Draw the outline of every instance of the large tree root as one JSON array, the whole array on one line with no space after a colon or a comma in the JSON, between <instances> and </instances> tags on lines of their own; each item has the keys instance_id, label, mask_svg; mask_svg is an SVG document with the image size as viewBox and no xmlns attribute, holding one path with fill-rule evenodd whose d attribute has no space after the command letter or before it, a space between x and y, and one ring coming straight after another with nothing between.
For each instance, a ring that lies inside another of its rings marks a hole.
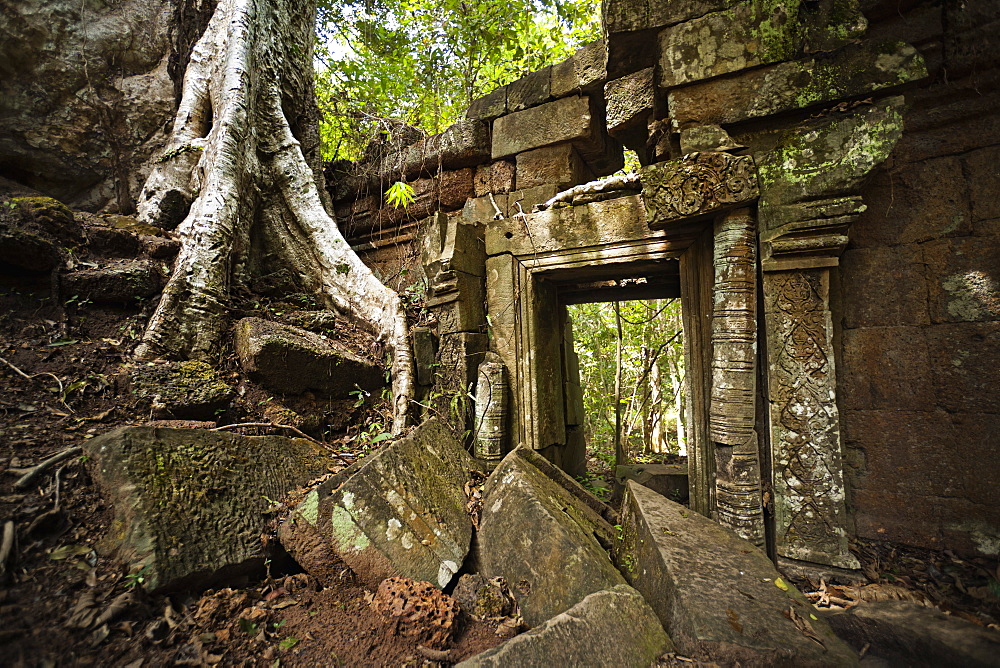
<instances>
[{"instance_id":1,"label":"large tree root","mask_svg":"<svg viewBox=\"0 0 1000 668\"><path fill-rule=\"evenodd\" d=\"M247 281L255 266L278 261L296 274L304 287L319 294L326 304L370 324L393 354L394 432L404 429L412 391L412 362L406 318L399 296L384 285L353 252L323 206L317 186L318 167L312 169L305 155L314 156L319 146L302 147L292 130L297 127L299 136L314 134L311 55L313 19L311 2L274 3L267 0L220 0L211 22L192 53L168 151L149 177L139 201L139 217L154 224L169 223L190 201L190 208L176 231L183 244L172 274L135 354L140 360L159 357L214 358L228 314L230 290Z\"/></svg>"}]
</instances>

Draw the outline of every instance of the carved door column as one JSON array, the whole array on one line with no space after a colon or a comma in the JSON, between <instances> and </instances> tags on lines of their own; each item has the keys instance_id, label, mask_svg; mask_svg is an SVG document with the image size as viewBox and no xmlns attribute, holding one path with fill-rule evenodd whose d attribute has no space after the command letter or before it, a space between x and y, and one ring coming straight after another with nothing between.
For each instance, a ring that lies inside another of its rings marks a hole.
<instances>
[{"instance_id":1,"label":"carved door column","mask_svg":"<svg viewBox=\"0 0 1000 668\"><path fill-rule=\"evenodd\" d=\"M775 149L757 159L761 191L758 211L768 380L767 395L775 511L775 542L778 556L856 570L860 566L849 550L837 392L833 320L830 305L830 273L847 243L849 226L865 208L858 191L865 177L888 156L902 132L902 98L890 98L843 116L832 116L785 132Z\"/></svg>"}]
</instances>

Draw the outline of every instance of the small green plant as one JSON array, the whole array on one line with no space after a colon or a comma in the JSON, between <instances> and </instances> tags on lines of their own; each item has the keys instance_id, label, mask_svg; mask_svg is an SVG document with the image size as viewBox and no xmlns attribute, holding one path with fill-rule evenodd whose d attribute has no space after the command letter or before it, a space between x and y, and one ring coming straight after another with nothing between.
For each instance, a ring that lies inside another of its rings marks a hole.
<instances>
[{"instance_id":1,"label":"small green plant","mask_svg":"<svg viewBox=\"0 0 1000 668\"><path fill-rule=\"evenodd\" d=\"M127 574L124 579L124 583L127 589L131 590L137 587L144 585L151 569L151 565L147 564L137 571Z\"/></svg>"},{"instance_id":2,"label":"small green plant","mask_svg":"<svg viewBox=\"0 0 1000 668\"><path fill-rule=\"evenodd\" d=\"M83 297L79 295L72 295L65 303L65 307L74 306L80 308L84 308L94 303L89 298Z\"/></svg>"},{"instance_id":3,"label":"small green plant","mask_svg":"<svg viewBox=\"0 0 1000 668\"><path fill-rule=\"evenodd\" d=\"M299 640L294 637L288 637L280 641L279 646L281 650L286 651L292 648L298 644Z\"/></svg>"},{"instance_id":4,"label":"small green plant","mask_svg":"<svg viewBox=\"0 0 1000 668\"><path fill-rule=\"evenodd\" d=\"M614 527L617 533L617 537L619 541L624 540L624 530L622 524L615 524Z\"/></svg>"},{"instance_id":5,"label":"small green plant","mask_svg":"<svg viewBox=\"0 0 1000 668\"><path fill-rule=\"evenodd\" d=\"M390 186L385 192L386 200L391 206L404 209L415 200L414 189L408 184L401 181L397 181Z\"/></svg>"},{"instance_id":6,"label":"small green plant","mask_svg":"<svg viewBox=\"0 0 1000 668\"><path fill-rule=\"evenodd\" d=\"M370 393L364 390L359 386L355 384L356 389L349 392L349 394L355 398L354 408L359 408L363 405L365 401L370 395Z\"/></svg>"},{"instance_id":7,"label":"small green plant","mask_svg":"<svg viewBox=\"0 0 1000 668\"><path fill-rule=\"evenodd\" d=\"M255 636L258 632L258 628L256 624L245 618L239 618L238 623L240 630L244 633L251 636Z\"/></svg>"}]
</instances>

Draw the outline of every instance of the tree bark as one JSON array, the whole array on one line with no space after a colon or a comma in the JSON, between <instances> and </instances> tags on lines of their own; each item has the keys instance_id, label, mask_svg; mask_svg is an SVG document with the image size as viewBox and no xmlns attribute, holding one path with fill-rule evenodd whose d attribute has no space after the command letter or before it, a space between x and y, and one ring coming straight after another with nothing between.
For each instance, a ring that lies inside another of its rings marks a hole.
<instances>
[{"instance_id":1,"label":"tree bark","mask_svg":"<svg viewBox=\"0 0 1000 668\"><path fill-rule=\"evenodd\" d=\"M317 183L318 163L311 168L305 154L315 155L319 145L303 147L299 139L316 141L311 58L315 7L305 0L276 3L265 0L221 0L205 32L192 51L168 149L147 180L138 207L142 221L168 227L183 217L176 231L183 245L171 277L135 353L140 360L158 357L209 358L216 356L227 321L231 288L247 282L253 265L262 255L273 256L296 274L304 290L316 292L327 306L352 315L374 327L393 355L394 432L403 429L412 391L412 359L404 310L397 294L386 287L354 253L324 207Z\"/></svg>"}]
</instances>

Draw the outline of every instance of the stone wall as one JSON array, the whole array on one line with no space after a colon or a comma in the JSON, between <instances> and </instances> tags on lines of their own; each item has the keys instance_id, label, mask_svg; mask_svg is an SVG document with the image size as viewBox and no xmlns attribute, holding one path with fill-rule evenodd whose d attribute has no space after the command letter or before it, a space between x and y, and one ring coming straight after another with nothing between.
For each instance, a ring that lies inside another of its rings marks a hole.
<instances>
[{"instance_id":1,"label":"stone wall","mask_svg":"<svg viewBox=\"0 0 1000 668\"><path fill-rule=\"evenodd\" d=\"M869 10L869 35L910 41L925 58L930 76L922 86L906 94L905 131L889 160L862 192L868 209L854 225L840 266L841 388L840 400L845 438L849 500L858 536L996 555L1000 549L1000 284L1000 89L999 4L986 0L961 3L884 3Z\"/></svg>"}]
</instances>

